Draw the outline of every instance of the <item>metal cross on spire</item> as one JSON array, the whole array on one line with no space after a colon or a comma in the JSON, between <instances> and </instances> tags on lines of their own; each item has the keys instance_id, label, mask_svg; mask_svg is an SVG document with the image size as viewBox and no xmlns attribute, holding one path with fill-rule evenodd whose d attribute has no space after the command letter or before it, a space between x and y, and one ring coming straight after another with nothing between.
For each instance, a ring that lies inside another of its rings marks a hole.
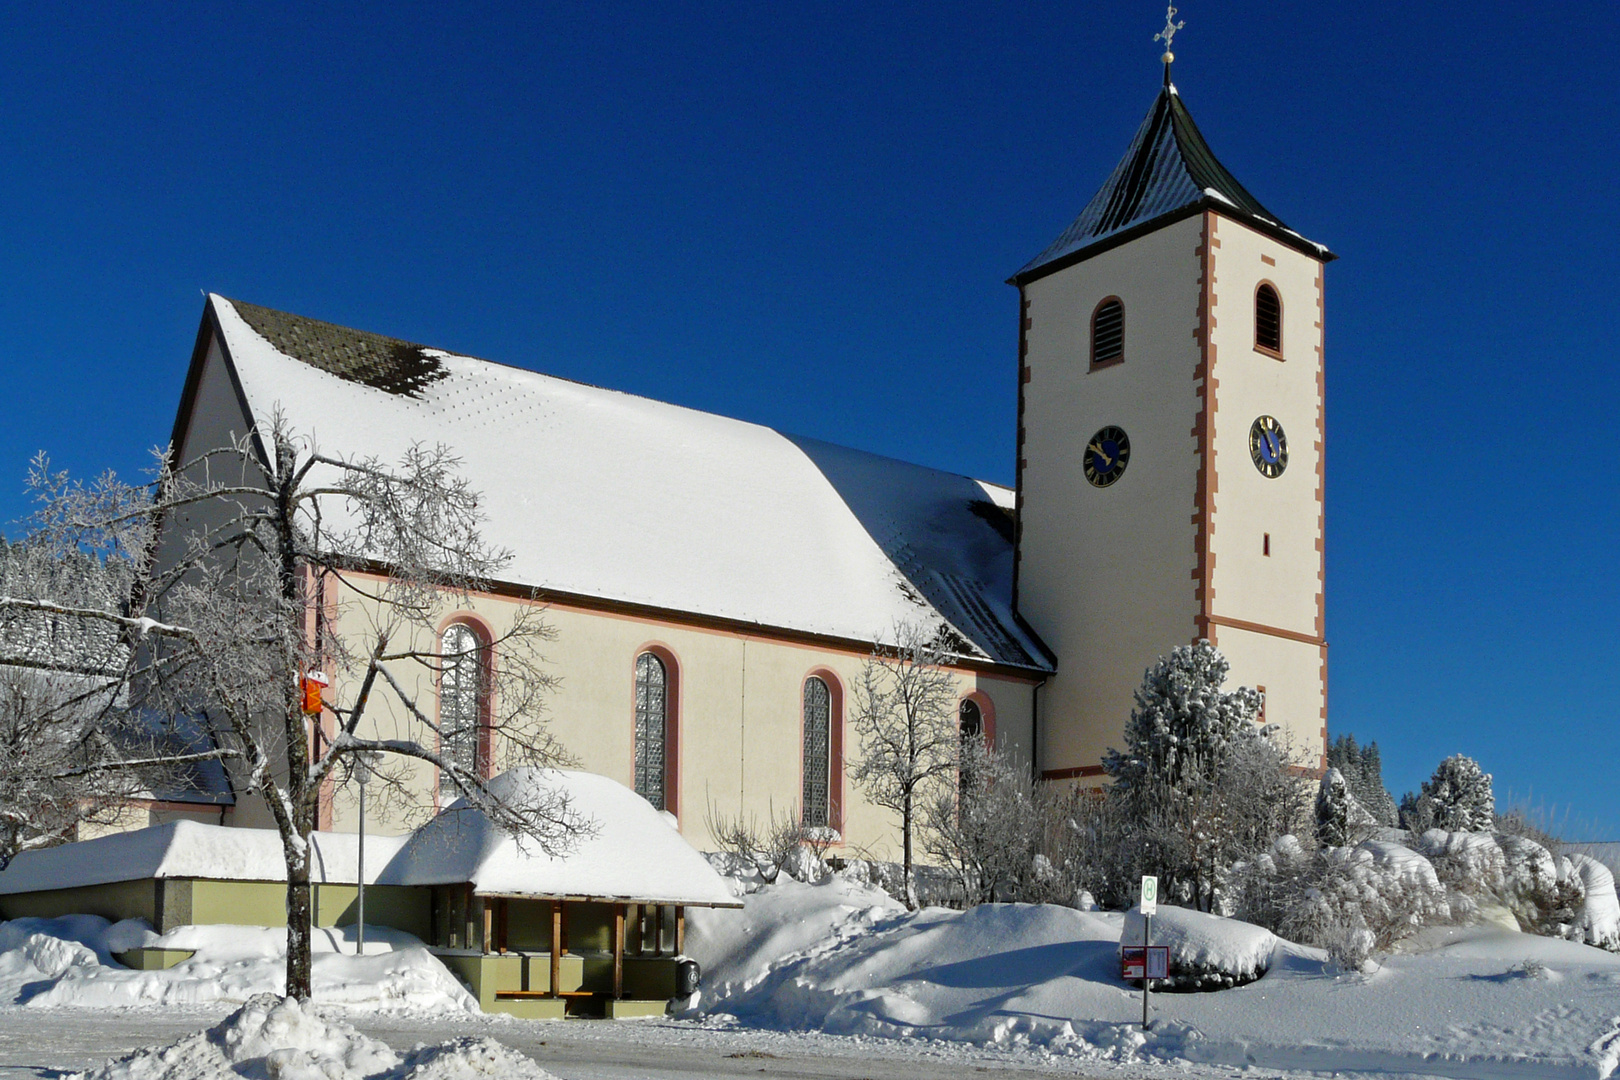
<instances>
[{"instance_id":1,"label":"metal cross on spire","mask_svg":"<svg viewBox=\"0 0 1620 1080\"><path fill-rule=\"evenodd\" d=\"M1166 25L1164 30L1154 36L1154 41L1164 41L1165 49L1162 59L1166 69L1166 78L1167 84L1169 79L1169 68L1174 59L1174 55L1172 51L1172 40L1176 33L1184 26L1184 22L1174 22L1178 9L1172 5L1167 8Z\"/></svg>"}]
</instances>

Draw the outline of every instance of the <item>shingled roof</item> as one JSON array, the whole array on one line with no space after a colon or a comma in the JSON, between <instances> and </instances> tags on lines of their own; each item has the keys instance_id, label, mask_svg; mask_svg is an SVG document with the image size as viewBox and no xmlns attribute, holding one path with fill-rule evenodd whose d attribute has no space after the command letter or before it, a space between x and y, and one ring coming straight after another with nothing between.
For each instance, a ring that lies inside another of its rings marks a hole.
<instances>
[{"instance_id":1,"label":"shingled roof","mask_svg":"<svg viewBox=\"0 0 1620 1080\"><path fill-rule=\"evenodd\" d=\"M1131 238L1210 207L1243 221L1312 256L1327 261L1335 257L1325 248L1292 231L1258 201L1214 156L1173 84L1167 80L1120 162L1076 220L1049 246L1014 275L1010 282L1021 285Z\"/></svg>"},{"instance_id":2,"label":"shingled roof","mask_svg":"<svg viewBox=\"0 0 1620 1080\"><path fill-rule=\"evenodd\" d=\"M1004 487L734 420L213 296L209 298L202 341L217 338L219 350L198 349L175 427L175 445L188 455L203 448L187 446L201 386L233 386L247 425L265 426L278 412L300 434L314 436L325 453L395 461L414 443L446 445L457 454L487 516L485 539L513 553L502 579L559 598L591 598L669 614L866 644L882 639L900 622L918 622L965 662L1049 672L1054 658L1011 608L1013 492ZM212 382L205 368L216 361L225 367Z\"/></svg>"}]
</instances>

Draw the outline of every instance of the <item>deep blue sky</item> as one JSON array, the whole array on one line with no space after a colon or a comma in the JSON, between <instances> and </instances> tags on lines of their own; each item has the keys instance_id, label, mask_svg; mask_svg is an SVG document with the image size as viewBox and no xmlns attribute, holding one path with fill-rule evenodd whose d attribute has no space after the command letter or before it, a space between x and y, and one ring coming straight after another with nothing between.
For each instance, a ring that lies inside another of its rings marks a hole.
<instances>
[{"instance_id":1,"label":"deep blue sky","mask_svg":"<svg viewBox=\"0 0 1620 1080\"><path fill-rule=\"evenodd\" d=\"M170 427L205 290L701 408L1002 482L1013 480L1016 293L1001 282L1072 220L1119 157L1157 90L1161 5L1145 2L1098 4L390 4L13 6L0 16L0 362L8 402L0 446L0 522L21 517L25 461L41 447L74 471L136 471ZM1585 833L1620 839L1620 624L1615 219L1620 112L1611 74L1613 3L1289 5L1184 2L1176 83L1222 161L1276 214L1343 257L1328 268L1330 728L1379 740L1396 796L1457 750L1474 754L1509 792Z\"/></svg>"}]
</instances>

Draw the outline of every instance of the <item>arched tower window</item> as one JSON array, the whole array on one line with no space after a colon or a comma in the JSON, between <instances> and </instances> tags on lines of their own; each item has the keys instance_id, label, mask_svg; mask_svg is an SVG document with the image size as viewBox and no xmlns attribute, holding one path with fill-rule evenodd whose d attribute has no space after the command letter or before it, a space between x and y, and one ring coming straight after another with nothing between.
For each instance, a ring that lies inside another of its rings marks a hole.
<instances>
[{"instance_id":1,"label":"arched tower window","mask_svg":"<svg viewBox=\"0 0 1620 1080\"><path fill-rule=\"evenodd\" d=\"M1282 340L1282 308L1279 294L1272 284L1263 282L1257 288L1255 296L1255 345L1257 349L1280 357Z\"/></svg>"},{"instance_id":2,"label":"arched tower window","mask_svg":"<svg viewBox=\"0 0 1620 1080\"><path fill-rule=\"evenodd\" d=\"M1125 315L1122 301L1117 297L1109 297L1098 305L1092 316L1091 365L1093 369L1122 362L1124 357Z\"/></svg>"},{"instance_id":3,"label":"arched tower window","mask_svg":"<svg viewBox=\"0 0 1620 1080\"><path fill-rule=\"evenodd\" d=\"M813 675L804 682L802 701L803 744L802 817L804 826L825 827L831 825L831 776L832 764L831 741L831 695L827 682Z\"/></svg>"},{"instance_id":4,"label":"arched tower window","mask_svg":"<svg viewBox=\"0 0 1620 1080\"><path fill-rule=\"evenodd\" d=\"M635 717L634 780L635 790L659 810L667 809L666 786L669 703L668 698L668 672L663 661L652 652L643 652L637 657L635 667Z\"/></svg>"},{"instance_id":5,"label":"arched tower window","mask_svg":"<svg viewBox=\"0 0 1620 1080\"><path fill-rule=\"evenodd\" d=\"M486 741L489 686L488 644L472 626L457 622L446 628L441 637L441 670L439 694L440 755L452 763L476 775L484 774L484 745ZM447 770L441 770L439 781L440 805L446 805L461 794Z\"/></svg>"}]
</instances>

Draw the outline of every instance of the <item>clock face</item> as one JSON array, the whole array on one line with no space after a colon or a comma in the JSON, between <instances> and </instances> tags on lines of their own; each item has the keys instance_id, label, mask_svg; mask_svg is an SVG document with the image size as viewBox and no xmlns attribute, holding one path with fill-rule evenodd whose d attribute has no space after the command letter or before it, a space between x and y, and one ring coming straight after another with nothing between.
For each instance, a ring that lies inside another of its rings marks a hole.
<instances>
[{"instance_id":1,"label":"clock face","mask_svg":"<svg viewBox=\"0 0 1620 1080\"><path fill-rule=\"evenodd\" d=\"M1268 478L1277 478L1286 468L1288 458L1286 439L1283 429L1274 417L1262 415L1252 423L1249 439L1252 460L1260 473Z\"/></svg>"},{"instance_id":2,"label":"clock face","mask_svg":"<svg viewBox=\"0 0 1620 1080\"><path fill-rule=\"evenodd\" d=\"M1108 426L1099 430L1090 441L1084 453L1083 464L1086 478L1093 486L1106 487L1118 480L1125 470L1130 454L1130 445L1126 433L1118 426Z\"/></svg>"}]
</instances>

